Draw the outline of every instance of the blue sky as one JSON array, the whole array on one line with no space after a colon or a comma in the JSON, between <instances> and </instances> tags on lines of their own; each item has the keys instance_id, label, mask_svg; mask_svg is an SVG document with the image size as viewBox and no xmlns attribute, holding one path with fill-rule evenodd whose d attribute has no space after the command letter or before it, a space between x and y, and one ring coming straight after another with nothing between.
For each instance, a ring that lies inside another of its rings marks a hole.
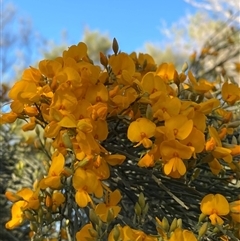
<instances>
[{"instance_id":1,"label":"blue sky","mask_svg":"<svg viewBox=\"0 0 240 241\"><path fill-rule=\"evenodd\" d=\"M169 26L183 17L188 13L196 12L195 8L181 0L168 1L156 0L139 1L133 0L124 1L114 0L94 0L70 0L66 1L62 0L37 1L29 0L10 0L16 7L19 15L29 17L32 21L33 29L38 32L47 39L51 39L56 43L61 43L61 32L66 29L69 44L76 44L81 40L84 29L87 27L91 30L99 30L100 32L107 33L111 39L115 37L118 41L122 51L129 52L142 48L146 42L159 42L164 41L165 37L160 30L164 21Z\"/></svg>"}]
</instances>

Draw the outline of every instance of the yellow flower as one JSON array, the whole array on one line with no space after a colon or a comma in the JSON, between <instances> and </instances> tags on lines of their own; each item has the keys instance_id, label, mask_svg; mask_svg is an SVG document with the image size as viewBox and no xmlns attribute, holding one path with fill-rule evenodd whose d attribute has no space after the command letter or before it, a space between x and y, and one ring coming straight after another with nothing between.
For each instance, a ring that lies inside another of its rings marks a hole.
<instances>
[{"instance_id":1,"label":"yellow flower","mask_svg":"<svg viewBox=\"0 0 240 241\"><path fill-rule=\"evenodd\" d=\"M153 104L152 109L153 113L153 117L158 119L160 121L164 120L168 120L170 117L177 116L179 113L181 108L181 104L180 100L176 97L171 98L165 93L161 93L159 97L157 102Z\"/></svg>"},{"instance_id":2,"label":"yellow flower","mask_svg":"<svg viewBox=\"0 0 240 241\"><path fill-rule=\"evenodd\" d=\"M235 222L240 223L240 200L236 200L238 201L231 202L230 205L230 215Z\"/></svg>"},{"instance_id":3,"label":"yellow flower","mask_svg":"<svg viewBox=\"0 0 240 241\"><path fill-rule=\"evenodd\" d=\"M214 84L213 84L208 81L204 79L200 79L197 81L193 75L191 71L189 71L188 74L189 79L192 85L193 90L198 94L203 94L213 89L214 88Z\"/></svg>"},{"instance_id":4,"label":"yellow flower","mask_svg":"<svg viewBox=\"0 0 240 241\"><path fill-rule=\"evenodd\" d=\"M76 98L74 94L69 90L64 88L59 87L55 93L53 98L52 103L50 106L50 110L49 114L55 121L59 122L59 125L63 127L67 127L71 128L76 127L76 121L73 114L76 108L78 103Z\"/></svg>"},{"instance_id":5,"label":"yellow flower","mask_svg":"<svg viewBox=\"0 0 240 241\"><path fill-rule=\"evenodd\" d=\"M55 211L56 211L58 207L62 205L65 201L65 196L60 192L54 192L52 196L52 210Z\"/></svg>"},{"instance_id":6,"label":"yellow flower","mask_svg":"<svg viewBox=\"0 0 240 241\"><path fill-rule=\"evenodd\" d=\"M206 151L210 151L213 156L214 157L218 159L218 158L222 158L225 162L231 163L232 161L232 157L231 153L232 151L230 149L222 147L222 144L219 135L217 131L214 127L210 126L208 128L210 136L210 138L206 143L205 147Z\"/></svg>"},{"instance_id":7,"label":"yellow flower","mask_svg":"<svg viewBox=\"0 0 240 241\"><path fill-rule=\"evenodd\" d=\"M168 138L171 139L175 138L180 140L184 140L185 139L189 136L192 131L193 125L193 121L188 119L186 116L182 115L178 115L168 119L165 121L165 125L166 129L170 131Z\"/></svg>"},{"instance_id":8,"label":"yellow flower","mask_svg":"<svg viewBox=\"0 0 240 241\"><path fill-rule=\"evenodd\" d=\"M110 65L115 76L116 77L119 84L130 85L132 85L131 84L133 80L131 77L134 75L135 71L135 65L132 59L128 54L124 53L120 53L117 55L112 55L109 59L109 65ZM123 78L126 76L130 76L130 80L129 78ZM124 77L123 75L124 73Z\"/></svg>"},{"instance_id":9,"label":"yellow flower","mask_svg":"<svg viewBox=\"0 0 240 241\"><path fill-rule=\"evenodd\" d=\"M89 230L94 230L93 232L95 231L96 232L93 228L92 224L90 223L88 224L86 224L83 228L82 226L81 230L76 233L76 237L77 241L96 241L98 240L97 233L96 236L97 237L93 237L91 234Z\"/></svg>"},{"instance_id":10,"label":"yellow flower","mask_svg":"<svg viewBox=\"0 0 240 241\"><path fill-rule=\"evenodd\" d=\"M73 187L76 189L75 200L79 207L86 207L90 201L92 204L92 200L89 194L93 194L94 192L95 196L98 192L98 180L96 175L93 171L89 170L85 170L81 168L77 168L73 176L72 183L73 181Z\"/></svg>"},{"instance_id":11,"label":"yellow flower","mask_svg":"<svg viewBox=\"0 0 240 241\"><path fill-rule=\"evenodd\" d=\"M128 226L123 226L125 227L118 226L119 236L119 240L126 241L146 241L155 241L159 240L157 238L150 235L147 235L143 232L142 231L133 229ZM115 241L114 234L116 231L116 226L110 233L108 239L108 241Z\"/></svg>"},{"instance_id":12,"label":"yellow flower","mask_svg":"<svg viewBox=\"0 0 240 241\"><path fill-rule=\"evenodd\" d=\"M49 169L48 176L41 181L40 183L40 187L44 189L48 187L52 188L53 189L58 189L62 186L61 181L62 174L64 170L65 159L63 155L60 153L55 153L52 158L52 161L51 165Z\"/></svg>"},{"instance_id":13,"label":"yellow flower","mask_svg":"<svg viewBox=\"0 0 240 241\"><path fill-rule=\"evenodd\" d=\"M93 126L91 120L87 118L86 118L79 120L77 123L77 134L76 139L82 151L86 153L84 154L90 155L93 153L99 154L98 153L100 152L100 148L98 143L97 142L94 138L93 134ZM100 134L104 137L104 133L105 134L107 133L105 132Z\"/></svg>"},{"instance_id":14,"label":"yellow flower","mask_svg":"<svg viewBox=\"0 0 240 241\"><path fill-rule=\"evenodd\" d=\"M153 167L155 163L154 160L154 156L150 151L148 152L139 160L138 165L138 166L143 167Z\"/></svg>"},{"instance_id":15,"label":"yellow flower","mask_svg":"<svg viewBox=\"0 0 240 241\"><path fill-rule=\"evenodd\" d=\"M135 51L130 54L130 56L133 60L135 64L136 68L141 74L142 76L148 72L153 71L156 69L156 64L153 58L153 57L148 54L144 53L138 53L138 57Z\"/></svg>"},{"instance_id":16,"label":"yellow flower","mask_svg":"<svg viewBox=\"0 0 240 241\"><path fill-rule=\"evenodd\" d=\"M173 233L172 233L170 238L169 241L197 241L197 239L191 231L187 230L183 230L180 228L176 228L178 229L175 229Z\"/></svg>"},{"instance_id":17,"label":"yellow flower","mask_svg":"<svg viewBox=\"0 0 240 241\"><path fill-rule=\"evenodd\" d=\"M15 122L18 116L19 115L12 111L9 113L7 113L1 114L0 119L0 124L12 123Z\"/></svg>"},{"instance_id":18,"label":"yellow flower","mask_svg":"<svg viewBox=\"0 0 240 241\"><path fill-rule=\"evenodd\" d=\"M165 174L175 178L178 178L182 176L186 173L186 167L182 160L183 159L190 159L193 153L193 150L189 147L180 143L176 140L169 140L167 141L163 141L160 146L160 150L162 157L163 161L165 162L164 167L164 172Z\"/></svg>"},{"instance_id":19,"label":"yellow flower","mask_svg":"<svg viewBox=\"0 0 240 241\"><path fill-rule=\"evenodd\" d=\"M204 150L205 142L205 137L203 133L199 130L196 128L194 126L191 132L187 138L181 141L180 142L185 145L194 148L194 153L200 153Z\"/></svg>"},{"instance_id":20,"label":"yellow flower","mask_svg":"<svg viewBox=\"0 0 240 241\"><path fill-rule=\"evenodd\" d=\"M166 83L174 80L175 68L175 66L171 63L163 63L157 68L156 73L156 75L160 76Z\"/></svg>"},{"instance_id":21,"label":"yellow flower","mask_svg":"<svg viewBox=\"0 0 240 241\"><path fill-rule=\"evenodd\" d=\"M107 220L108 213L111 208L113 213L114 218L117 216L121 209L121 207L117 206L122 197L120 192L117 188L114 192L107 194L106 193L106 198L105 203L101 203L97 205L95 211L98 216L99 214L99 216L103 222L106 222Z\"/></svg>"},{"instance_id":22,"label":"yellow flower","mask_svg":"<svg viewBox=\"0 0 240 241\"><path fill-rule=\"evenodd\" d=\"M160 76L156 75L155 76L153 72L148 72L148 73L144 75L141 82L143 90L146 92L150 95L158 91L167 92L167 87L166 83L162 80Z\"/></svg>"},{"instance_id":23,"label":"yellow flower","mask_svg":"<svg viewBox=\"0 0 240 241\"><path fill-rule=\"evenodd\" d=\"M225 197L223 195L219 194L214 195L212 194L208 194L202 199L200 208L201 208L202 213L206 215L209 215L209 219L210 219L212 224L215 225L217 224L222 225L224 222L220 216L223 216L228 214L230 210L229 208L229 204Z\"/></svg>"},{"instance_id":24,"label":"yellow flower","mask_svg":"<svg viewBox=\"0 0 240 241\"><path fill-rule=\"evenodd\" d=\"M66 59L69 57L70 57L76 60L77 62L83 59L87 54L87 45L85 43L81 42L79 42L78 45L72 45L68 50L64 51L63 52L63 58Z\"/></svg>"},{"instance_id":25,"label":"yellow flower","mask_svg":"<svg viewBox=\"0 0 240 241\"><path fill-rule=\"evenodd\" d=\"M14 193L7 191L5 194L5 195L8 199L9 200L13 202L16 202L24 200L26 203L25 208L28 208L36 210L39 208L40 203L38 198L39 190L38 188L36 191L32 191L31 189L27 188L22 188L21 190L16 193Z\"/></svg>"},{"instance_id":26,"label":"yellow flower","mask_svg":"<svg viewBox=\"0 0 240 241\"><path fill-rule=\"evenodd\" d=\"M108 155L104 156L104 158L107 162L108 164L112 166L119 165L120 165L125 161L126 157L126 156L118 154L111 154L113 155Z\"/></svg>"},{"instance_id":27,"label":"yellow flower","mask_svg":"<svg viewBox=\"0 0 240 241\"><path fill-rule=\"evenodd\" d=\"M54 60L43 60L39 62L39 69L41 73L45 76L49 78L53 78L62 68L62 64L58 61Z\"/></svg>"},{"instance_id":28,"label":"yellow flower","mask_svg":"<svg viewBox=\"0 0 240 241\"><path fill-rule=\"evenodd\" d=\"M147 148L148 148L152 146L152 142L149 138L153 137L155 133L156 125L151 121L145 118L140 118L135 121L134 121L129 125L127 134L128 138L131 142L138 142L138 144L134 147L141 145L142 143L144 147Z\"/></svg>"},{"instance_id":29,"label":"yellow flower","mask_svg":"<svg viewBox=\"0 0 240 241\"><path fill-rule=\"evenodd\" d=\"M238 86L231 83L226 82L222 85L222 89L221 91L223 100L227 102L230 105L234 105L235 102L239 100L240 100L240 87L238 87Z\"/></svg>"},{"instance_id":30,"label":"yellow flower","mask_svg":"<svg viewBox=\"0 0 240 241\"><path fill-rule=\"evenodd\" d=\"M97 83L99 84L89 86L87 90L85 95L85 99L91 103L93 105L99 102L107 102L108 100L108 93L107 88L101 83Z\"/></svg>"},{"instance_id":31,"label":"yellow flower","mask_svg":"<svg viewBox=\"0 0 240 241\"><path fill-rule=\"evenodd\" d=\"M5 227L8 229L13 229L17 227L23 223L24 219L22 207L23 209L27 204L27 202L25 201L18 201L12 205L11 211L12 219L6 223Z\"/></svg>"}]
</instances>

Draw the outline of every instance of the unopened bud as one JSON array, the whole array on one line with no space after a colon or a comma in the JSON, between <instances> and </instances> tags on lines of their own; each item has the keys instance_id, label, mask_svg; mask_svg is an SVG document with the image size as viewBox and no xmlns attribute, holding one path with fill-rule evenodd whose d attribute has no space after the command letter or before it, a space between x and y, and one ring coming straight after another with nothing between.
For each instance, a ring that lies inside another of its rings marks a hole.
<instances>
[{"instance_id":1,"label":"unopened bud","mask_svg":"<svg viewBox=\"0 0 240 241\"><path fill-rule=\"evenodd\" d=\"M100 63L106 68L108 64L108 60L106 56L101 52L100 53Z\"/></svg>"},{"instance_id":2,"label":"unopened bud","mask_svg":"<svg viewBox=\"0 0 240 241\"><path fill-rule=\"evenodd\" d=\"M171 224L169 231L169 233L173 232L177 227L177 218L174 218L174 219Z\"/></svg>"},{"instance_id":3,"label":"unopened bud","mask_svg":"<svg viewBox=\"0 0 240 241\"><path fill-rule=\"evenodd\" d=\"M202 213L201 213L199 217L199 222L202 222L206 217L206 215Z\"/></svg>"},{"instance_id":4,"label":"unopened bud","mask_svg":"<svg viewBox=\"0 0 240 241\"><path fill-rule=\"evenodd\" d=\"M92 235L90 236L94 238L98 237L98 234L96 230L92 228L90 228L88 230L90 235Z\"/></svg>"},{"instance_id":5,"label":"unopened bud","mask_svg":"<svg viewBox=\"0 0 240 241\"><path fill-rule=\"evenodd\" d=\"M107 216L107 223L111 223L113 221L114 217L114 212L112 208L111 207L108 211Z\"/></svg>"},{"instance_id":6,"label":"unopened bud","mask_svg":"<svg viewBox=\"0 0 240 241\"><path fill-rule=\"evenodd\" d=\"M119 241L120 235L120 231L118 225L115 225L113 231L113 235L114 241Z\"/></svg>"},{"instance_id":7,"label":"unopened bud","mask_svg":"<svg viewBox=\"0 0 240 241\"><path fill-rule=\"evenodd\" d=\"M32 231L37 232L38 227L36 223L34 222L30 222L30 228Z\"/></svg>"},{"instance_id":8,"label":"unopened bud","mask_svg":"<svg viewBox=\"0 0 240 241\"><path fill-rule=\"evenodd\" d=\"M34 216L33 215L29 210L25 210L24 213L25 217L30 221L36 221Z\"/></svg>"},{"instance_id":9,"label":"unopened bud","mask_svg":"<svg viewBox=\"0 0 240 241\"><path fill-rule=\"evenodd\" d=\"M208 222L207 222L203 223L203 224L199 230L198 233L198 239L199 239L203 236L204 236L207 231L208 227Z\"/></svg>"},{"instance_id":10,"label":"unopened bud","mask_svg":"<svg viewBox=\"0 0 240 241\"><path fill-rule=\"evenodd\" d=\"M177 222L177 226L178 228L182 228L182 219L178 219Z\"/></svg>"},{"instance_id":11,"label":"unopened bud","mask_svg":"<svg viewBox=\"0 0 240 241\"><path fill-rule=\"evenodd\" d=\"M184 72L188 69L188 65L187 62L185 62L182 67L182 72Z\"/></svg>"},{"instance_id":12,"label":"unopened bud","mask_svg":"<svg viewBox=\"0 0 240 241\"><path fill-rule=\"evenodd\" d=\"M240 121L233 121L235 122L228 123L227 126L229 128L235 128L240 126Z\"/></svg>"},{"instance_id":13,"label":"unopened bud","mask_svg":"<svg viewBox=\"0 0 240 241\"><path fill-rule=\"evenodd\" d=\"M134 209L137 216L140 216L142 211L140 206L139 203L136 203Z\"/></svg>"},{"instance_id":14,"label":"unopened bud","mask_svg":"<svg viewBox=\"0 0 240 241\"><path fill-rule=\"evenodd\" d=\"M46 206L49 208L52 206L52 199L48 194L45 201Z\"/></svg>"},{"instance_id":15,"label":"unopened bud","mask_svg":"<svg viewBox=\"0 0 240 241\"><path fill-rule=\"evenodd\" d=\"M113 40L112 47L114 53L116 56L119 50L119 46L117 41L115 37Z\"/></svg>"},{"instance_id":16,"label":"unopened bud","mask_svg":"<svg viewBox=\"0 0 240 241\"><path fill-rule=\"evenodd\" d=\"M138 202L142 210L145 206L145 198L143 193L141 192L139 195Z\"/></svg>"},{"instance_id":17,"label":"unopened bud","mask_svg":"<svg viewBox=\"0 0 240 241\"><path fill-rule=\"evenodd\" d=\"M168 232L169 228L169 224L168 220L164 217L162 220L162 226L165 231Z\"/></svg>"},{"instance_id":18,"label":"unopened bud","mask_svg":"<svg viewBox=\"0 0 240 241\"><path fill-rule=\"evenodd\" d=\"M99 223L99 219L94 210L92 209L90 209L89 214L90 221L95 224L98 224Z\"/></svg>"},{"instance_id":19,"label":"unopened bud","mask_svg":"<svg viewBox=\"0 0 240 241\"><path fill-rule=\"evenodd\" d=\"M66 148L72 149L72 143L70 138L67 132L64 132L62 135L62 139L63 143Z\"/></svg>"},{"instance_id":20,"label":"unopened bud","mask_svg":"<svg viewBox=\"0 0 240 241\"><path fill-rule=\"evenodd\" d=\"M37 221L40 225L43 221L43 211L41 207L38 211L37 220Z\"/></svg>"},{"instance_id":21,"label":"unopened bud","mask_svg":"<svg viewBox=\"0 0 240 241\"><path fill-rule=\"evenodd\" d=\"M149 207L148 203L147 202L145 206L142 210L142 214L145 215L147 214Z\"/></svg>"}]
</instances>

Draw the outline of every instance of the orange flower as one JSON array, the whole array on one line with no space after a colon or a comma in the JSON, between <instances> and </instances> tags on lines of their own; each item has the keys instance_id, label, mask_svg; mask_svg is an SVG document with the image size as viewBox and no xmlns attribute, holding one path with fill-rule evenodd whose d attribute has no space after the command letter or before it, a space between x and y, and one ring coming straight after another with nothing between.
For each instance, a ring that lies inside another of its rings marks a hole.
<instances>
[{"instance_id":1,"label":"orange flower","mask_svg":"<svg viewBox=\"0 0 240 241\"><path fill-rule=\"evenodd\" d=\"M190 159L193 153L193 150L189 147L180 143L176 140L169 140L167 141L163 141L160 146L160 151L163 159L165 163L164 166L164 170L165 174L175 178L178 178L182 176L186 173L186 169L185 165L182 160L183 159Z\"/></svg>"},{"instance_id":2,"label":"orange flower","mask_svg":"<svg viewBox=\"0 0 240 241\"><path fill-rule=\"evenodd\" d=\"M117 206L122 197L120 192L117 188L115 191L111 193L106 195L106 198L105 203L101 203L97 205L95 211L98 216L99 214L99 216L103 222L106 222L107 220L108 213L111 208L113 213L114 218L117 216L121 209L121 207Z\"/></svg>"},{"instance_id":3,"label":"orange flower","mask_svg":"<svg viewBox=\"0 0 240 241\"><path fill-rule=\"evenodd\" d=\"M214 194L208 194L202 199L200 208L201 208L202 213L206 215L209 215L209 219L210 219L212 224L215 225L217 224L222 225L224 222L220 216L223 216L228 214L230 210L229 208L229 204L225 197L220 194L212 195Z\"/></svg>"},{"instance_id":4,"label":"orange flower","mask_svg":"<svg viewBox=\"0 0 240 241\"><path fill-rule=\"evenodd\" d=\"M138 144L134 146L136 147L142 144L146 148L148 148L152 146L152 142L149 138L153 137L155 133L156 125L151 121L145 118L139 118L135 121L134 121L129 125L127 134L128 138L131 142L138 142Z\"/></svg>"}]
</instances>

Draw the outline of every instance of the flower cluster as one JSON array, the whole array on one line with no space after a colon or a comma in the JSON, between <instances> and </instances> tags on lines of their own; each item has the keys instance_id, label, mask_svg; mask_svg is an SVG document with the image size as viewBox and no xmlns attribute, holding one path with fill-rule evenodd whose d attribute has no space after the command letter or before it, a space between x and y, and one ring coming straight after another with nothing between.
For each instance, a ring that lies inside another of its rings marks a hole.
<instances>
[{"instance_id":1,"label":"flower cluster","mask_svg":"<svg viewBox=\"0 0 240 241\"><path fill-rule=\"evenodd\" d=\"M40 237L42 228L59 219L64 219L70 201L72 206L90 209L90 222L76 232L76 240L102 240L109 225L121 212L121 192L117 189L111 191L106 183L115 167L123 164L126 159L125 153L115 153L103 145L113 133L109 132L109 125L120 123L127 126L125 135L134 147L142 148L143 152L137 164L139 168L156 168L165 175L171 178L183 178L202 164L209 168L214 175L221 175L226 167L239 174L240 164L239 159L240 147L237 141L227 142L228 138L234 136L240 122L234 120L233 112L230 108L236 105L240 99L240 88L230 81L210 82L204 79L196 79L191 71L187 71L186 64L179 73L172 63L163 63L157 67L151 55L119 52L117 41L113 39L113 55L106 56L100 52L100 61L103 67L94 64L88 56L86 44L82 42L72 46L59 57L53 60L41 60L37 68L31 67L25 70L21 79L14 84L9 93L11 112L1 115L1 124L12 123L19 119L27 121L21 128L26 131L43 128L43 140L49 140L51 144L49 166L46 175L35 184L34 190L23 189L16 193L7 192L6 197L13 202L12 211L12 219L5 225L10 230L29 220L33 237ZM197 240L193 233L182 228L181 220L175 219L170 227L167 221L161 221L157 218L156 224L157 236L152 236L129 226L115 225L109 232L108 241L133 240L157 241L159 236L166 240ZM220 216L226 216L235 225L239 225L239 200L229 204L225 197L219 194L209 194L202 199L201 208L203 215L208 216L212 225L223 225L224 221ZM143 196L139 196L139 200L135 207L136 216L145 216L148 210ZM60 217L55 214L62 213Z\"/></svg>"}]
</instances>

